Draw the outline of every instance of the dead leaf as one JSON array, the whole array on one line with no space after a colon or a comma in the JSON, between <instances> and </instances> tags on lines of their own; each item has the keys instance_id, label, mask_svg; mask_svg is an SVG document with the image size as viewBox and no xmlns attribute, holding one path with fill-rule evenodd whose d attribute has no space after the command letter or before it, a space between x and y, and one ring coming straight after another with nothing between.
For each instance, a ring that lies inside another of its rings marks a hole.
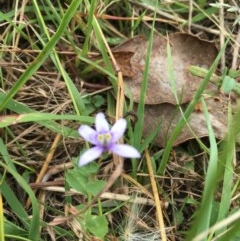
<instances>
[{"instance_id":1,"label":"dead leaf","mask_svg":"<svg viewBox=\"0 0 240 241\"><path fill-rule=\"evenodd\" d=\"M170 34L169 38L171 46L172 58L176 87L177 95L181 103L186 103L190 101L201 83L202 79L192 75L189 73L188 69L190 65L204 66L205 68L209 68L215 58L217 52L214 44L201 40L198 38L188 34L176 33L178 34ZM155 34L153 41L153 47L151 55L147 90L145 104L154 104L167 103L176 104L176 101L174 97L170 80L168 75L167 46L167 42L166 38L156 35ZM141 36L136 36L117 47L112 50L114 55L123 56L120 60L116 58L124 77L125 75L124 82L131 91L135 102L139 102L140 92L147 53L148 41ZM126 53L132 53L132 57L126 61L121 61Z\"/></svg>"},{"instance_id":2,"label":"dead leaf","mask_svg":"<svg viewBox=\"0 0 240 241\"><path fill-rule=\"evenodd\" d=\"M164 147L172 134L174 129L182 115L177 106L168 72L167 39L160 36L154 36L152 52L150 56L150 61L148 81L148 85L145 102L145 109L143 135L146 137L155 130L158 124L162 121L162 127L155 141L159 147ZM188 34L169 34L169 41L171 49L173 69L177 96L183 112L197 91L203 79L190 74L188 68L193 65L206 68L210 68L217 54L217 51L213 43L207 42ZM114 48L112 51L119 65L124 77L124 83L132 93L134 102L139 102L141 87L147 54L148 41L141 36L137 36ZM216 138L220 139L224 137L227 131L227 113L228 99L224 96L220 94L215 84L209 83L207 87L207 92L213 95L205 97L211 121ZM205 118L201 104L198 104L179 135L176 139L174 145L177 145L188 140L196 137L200 138L208 135L208 131Z\"/></svg>"},{"instance_id":3,"label":"dead leaf","mask_svg":"<svg viewBox=\"0 0 240 241\"><path fill-rule=\"evenodd\" d=\"M135 73L131 67L131 62L130 64L131 59L134 54L133 52L125 51L123 52L119 52L113 53L114 57L117 62L119 67L120 67L121 71L125 77L132 77L136 74Z\"/></svg>"},{"instance_id":4,"label":"dead leaf","mask_svg":"<svg viewBox=\"0 0 240 241\"><path fill-rule=\"evenodd\" d=\"M167 103L163 103L158 105L145 105L145 112L143 134L146 137L155 130L158 124L162 121L162 127L155 140L156 145L160 147L164 147L169 139L174 129L178 122L181 117L181 113L177 107L171 104ZM228 99L224 96L218 99L213 97L206 99L206 102L208 109L212 125L216 138L221 139L224 137L227 132L227 111ZM206 124L206 120L203 112L201 112L201 109L196 109L191 115L189 120L187 121L188 125L185 125L178 137L176 139L174 145L177 145L186 141L192 139L196 136L199 138L206 136L208 136L208 130ZM182 110L184 111L188 105L182 105Z\"/></svg>"}]
</instances>

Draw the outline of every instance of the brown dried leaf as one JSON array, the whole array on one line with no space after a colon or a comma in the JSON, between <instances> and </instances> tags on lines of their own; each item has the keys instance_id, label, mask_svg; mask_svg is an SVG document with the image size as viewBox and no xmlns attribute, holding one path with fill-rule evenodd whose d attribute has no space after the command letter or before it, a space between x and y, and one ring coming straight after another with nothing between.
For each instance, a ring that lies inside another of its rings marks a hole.
<instances>
[{"instance_id":1,"label":"brown dried leaf","mask_svg":"<svg viewBox=\"0 0 240 241\"><path fill-rule=\"evenodd\" d=\"M119 67L120 67L121 71L124 75L124 76L128 77L132 77L136 74L133 71L132 67L131 69L131 59L134 53L132 52L126 51L122 51L124 52L119 52L113 53L114 57L117 62Z\"/></svg>"},{"instance_id":2,"label":"brown dried leaf","mask_svg":"<svg viewBox=\"0 0 240 241\"><path fill-rule=\"evenodd\" d=\"M176 125L181 117L181 113L177 107L171 104L167 103L156 105L146 105L145 111L144 124L143 135L146 137L155 130L157 126L162 119L162 127L155 140L157 146L164 147L169 139ZM221 98L215 98L213 97L206 99L206 102L211 120L212 125L216 138L221 139L224 137L227 131L227 110L228 100L225 96L221 96ZM178 137L176 139L174 145L177 145L195 137L192 132L199 138L206 136L208 136L208 132L205 118L204 114L201 110L201 106L198 105L196 110L192 113L189 120L187 122L189 126L185 125ZM182 105L183 112L185 110L187 105ZM192 131L191 133L190 128Z\"/></svg>"},{"instance_id":3,"label":"brown dried leaf","mask_svg":"<svg viewBox=\"0 0 240 241\"><path fill-rule=\"evenodd\" d=\"M164 147L169 139L181 116L181 112L176 106L176 102L168 73L167 46L167 39L160 36L155 36L153 40L153 47L150 59L148 85L145 102L145 110L143 134L145 137L154 131L162 119L162 128L155 141L158 146ZM169 40L171 47L172 61L177 95L183 111L187 108L187 103L191 101L203 79L191 75L188 70L189 66L194 65L202 67L209 68L216 57L217 51L213 44L188 34L178 34L169 34ZM147 53L148 41L141 36L138 36L131 39L114 49L113 52L120 67L123 73L125 83L132 93L134 102L139 102L141 86ZM223 138L227 131L227 113L225 113L227 109L228 99L224 96L217 97L219 94L215 85L209 83L207 88L211 93L215 93L213 97L208 97L206 100L213 129L217 138ZM199 104L191 115L187 123L175 141L174 145L179 144L195 137L201 138L208 135L205 117Z\"/></svg>"},{"instance_id":4,"label":"brown dried leaf","mask_svg":"<svg viewBox=\"0 0 240 241\"><path fill-rule=\"evenodd\" d=\"M213 44L188 34L169 34L169 40L171 45L172 57L176 86L177 95L181 103L186 103L192 100L193 95L200 85L201 79L190 74L187 68L191 65L203 66L207 68L210 67L216 55L216 49ZM155 35L153 41L153 46L150 63L148 86L145 104L153 104L168 103L175 104L176 102L174 97L170 80L168 76L167 51L167 42L166 38ZM117 61L123 73L125 83L131 91L135 102L139 102L141 85L147 52L148 42L141 36L136 36L119 46L113 49L112 51L115 56L118 55ZM122 61L125 57L126 53L132 53L132 57L128 57L127 61Z\"/></svg>"}]
</instances>

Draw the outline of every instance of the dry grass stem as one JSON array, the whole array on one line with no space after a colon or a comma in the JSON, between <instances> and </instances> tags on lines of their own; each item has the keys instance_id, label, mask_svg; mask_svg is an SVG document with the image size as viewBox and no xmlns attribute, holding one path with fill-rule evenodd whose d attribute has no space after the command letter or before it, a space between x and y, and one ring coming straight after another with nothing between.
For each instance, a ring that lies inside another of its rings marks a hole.
<instances>
[{"instance_id":1,"label":"dry grass stem","mask_svg":"<svg viewBox=\"0 0 240 241\"><path fill-rule=\"evenodd\" d=\"M157 219L159 224L161 239L161 241L167 241L167 238L165 226L163 217L162 206L159 197L159 193L154 175L154 173L152 168L151 159L148 151L146 148L145 152L146 158L149 174L150 179L151 183L151 188L152 186L154 200L157 213Z\"/></svg>"},{"instance_id":2,"label":"dry grass stem","mask_svg":"<svg viewBox=\"0 0 240 241\"><path fill-rule=\"evenodd\" d=\"M39 174L38 175L37 179L36 179L35 183L37 183L41 182L52 160L54 154L56 150L56 148L58 144L61 139L61 135L59 134L57 134L46 158ZM28 209L30 205L30 198L29 198L26 203L26 208ZM42 195L44 196L44 192Z\"/></svg>"}]
</instances>

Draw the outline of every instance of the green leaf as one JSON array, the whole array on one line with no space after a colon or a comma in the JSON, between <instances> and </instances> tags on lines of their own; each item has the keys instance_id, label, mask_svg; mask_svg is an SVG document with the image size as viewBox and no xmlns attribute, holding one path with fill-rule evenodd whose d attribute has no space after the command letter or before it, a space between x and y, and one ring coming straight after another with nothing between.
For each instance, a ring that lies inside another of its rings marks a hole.
<instances>
[{"instance_id":1,"label":"green leaf","mask_svg":"<svg viewBox=\"0 0 240 241\"><path fill-rule=\"evenodd\" d=\"M23 229L11 222L7 220L4 220L4 227L5 235L11 234L9 235L15 235L20 236L26 238L28 237L28 233L27 231Z\"/></svg>"},{"instance_id":2,"label":"green leaf","mask_svg":"<svg viewBox=\"0 0 240 241\"><path fill-rule=\"evenodd\" d=\"M89 215L86 219L86 226L89 231L96 236L100 238L104 238L104 237L108 232L108 223L106 217L104 216Z\"/></svg>"},{"instance_id":3,"label":"green leaf","mask_svg":"<svg viewBox=\"0 0 240 241\"><path fill-rule=\"evenodd\" d=\"M32 113L16 115L12 115L2 116L0 119L0 128L5 127L16 124L20 123L31 122L43 121L58 120L77 120L81 122L85 122L90 123L93 118L87 116L69 115L57 115L48 113L44 113L36 112L37 113Z\"/></svg>"},{"instance_id":4,"label":"green leaf","mask_svg":"<svg viewBox=\"0 0 240 241\"><path fill-rule=\"evenodd\" d=\"M93 95L92 101L94 104L96 108L97 106L97 108L102 106L105 102L105 100L102 96L98 95L94 96Z\"/></svg>"},{"instance_id":5,"label":"green leaf","mask_svg":"<svg viewBox=\"0 0 240 241\"><path fill-rule=\"evenodd\" d=\"M101 191L106 184L106 182L102 180L98 180L94 179L94 177L99 167L96 163L92 163L88 165L80 168L77 167L68 171L66 174L66 180L69 186L86 195L90 194L95 195L100 191Z\"/></svg>"},{"instance_id":6,"label":"green leaf","mask_svg":"<svg viewBox=\"0 0 240 241\"><path fill-rule=\"evenodd\" d=\"M236 85L236 82L234 78L232 78L229 76L225 76L222 83L221 87L221 91L225 92L223 93L228 93L232 91L232 89L233 91Z\"/></svg>"},{"instance_id":7,"label":"green leaf","mask_svg":"<svg viewBox=\"0 0 240 241\"><path fill-rule=\"evenodd\" d=\"M76 170L83 175L87 177L92 174L94 174L98 171L99 167L99 165L95 162L93 162L88 165L82 167L80 168L78 167L74 170Z\"/></svg>"},{"instance_id":8,"label":"green leaf","mask_svg":"<svg viewBox=\"0 0 240 241\"><path fill-rule=\"evenodd\" d=\"M106 182L102 180L94 180L92 181L91 181L87 184L86 189L87 191L93 195L97 195L104 187L106 184Z\"/></svg>"},{"instance_id":9,"label":"green leaf","mask_svg":"<svg viewBox=\"0 0 240 241\"><path fill-rule=\"evenodd\" d=\"M175 221L176 225L178 225L182 224L182 223L184 220L184 216L182 210L176 210L174 217L175 217Z\"/></svg>"},{"instance_id":10,"label":"green leaf","mask_svg":"<svg viewBox=\"0 0 240 241\"><path fill-rule=\"evenodd\" d=\"M86 191L86 186L88 182L88 180L87 176L83 175L78 171L75 169L71 169L73 170L69 170L65 175L66 180L70 187L76 189L77 191L86 195L89 193L87 192Z\"/></svg>"}]
</instances>

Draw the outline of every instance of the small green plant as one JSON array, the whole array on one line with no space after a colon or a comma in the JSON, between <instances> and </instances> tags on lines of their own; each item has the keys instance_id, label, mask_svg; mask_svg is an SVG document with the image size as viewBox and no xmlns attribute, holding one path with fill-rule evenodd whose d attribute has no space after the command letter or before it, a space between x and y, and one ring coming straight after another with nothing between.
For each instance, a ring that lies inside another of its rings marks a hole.
<instances>
[{"instance_id":1,"label":"small green plant","mask_svg":"<svg viewBox=\"0 0 240 241\"><path fill-rule=\"evenodd\" d=\"M210 81L217 85L223 93L227 94L231 92L232 91L236 92L239 96L240 92L240 83L238 83L237 78L239 78L240 76L240 72L239 70L235 70L229 69L230 70L226 70L225 73L222 74L222 76L217 76L219 75L214 74L211 76ZM196 66L190 66L189 69L189 71L192 75L204 78L208 72L208 70L204 68Z\"/></svg>"},{"instance_id":2,"label":"small green plant","mask_svg":"<svg viewBox=\"0 0 240 241\"><path fill-rule=\"evenodd\" d=\"M67 171L65 177L66 182L68 187L74 189L80 193L86 198L90 201L92 197L98 194L103 188L106 184L106 182L102 180L97 179L96 176L99 166L94 162L87 166L79 168L80 167L76 166L72 169ZM108 231L108 222L106 216L104 214L100 204L97 208L92 208L80 215L77 220L80 224L82 229L86 234L90 232L92 234L100 238L104 238ZM85 205L79 205L75 208L80 211L85 208Z\"/></svg>"}]
</instances>

